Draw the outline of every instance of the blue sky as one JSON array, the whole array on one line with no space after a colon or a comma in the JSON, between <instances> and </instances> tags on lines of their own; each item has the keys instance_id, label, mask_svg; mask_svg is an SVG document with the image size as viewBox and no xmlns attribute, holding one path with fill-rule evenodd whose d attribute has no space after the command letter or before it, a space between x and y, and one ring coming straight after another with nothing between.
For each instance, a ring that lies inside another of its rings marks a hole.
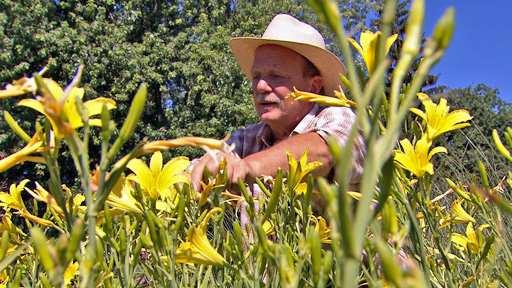
<instances>
[{"instance_id":1,"label":"blue sky","mask_svg":"<svg viewBox=\"0 0 512 288\"><path fill-rule=\"evenodd\" d=\"M500 97L508 102L512 103L512 55L512 32L510 28L512 3L510 0L495 0L491 1L475 0L426 0L426 35L430 35L437 21L445 9L451 6L455 7L456 13L456 26L453 40L444 57L434 69L433 73L440 76L438 83L447 85L452 88L460 88L482 83L499 90Z\"/></svg>"}]
</instances>

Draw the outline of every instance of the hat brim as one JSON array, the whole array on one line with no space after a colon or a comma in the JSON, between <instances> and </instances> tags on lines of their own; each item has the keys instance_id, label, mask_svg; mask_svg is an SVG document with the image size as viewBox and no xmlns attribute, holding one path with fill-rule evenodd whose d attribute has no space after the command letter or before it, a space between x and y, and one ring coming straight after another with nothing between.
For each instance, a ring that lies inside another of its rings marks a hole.
<instances>
[{"instance_id":1,"label":"hat brim","mask_svg":"<svg viewBox=\"0 0 512 288\"><path fill-rule=\"evenodd\" d=\"M268 39L252 37L237 37L230 40L229 45L243 73L250 79L252 79L251 71L253 64L256 49L260 46L270 44L282 46L290 49L302 55L312 62L319 71L322 77L324 86L324 91L327 96L334 96L334 90L339 90L340 82L340 74L345 74L345 68L336 55L325 49L313 45L288 41Z\"/></svg>"}]
</instances>

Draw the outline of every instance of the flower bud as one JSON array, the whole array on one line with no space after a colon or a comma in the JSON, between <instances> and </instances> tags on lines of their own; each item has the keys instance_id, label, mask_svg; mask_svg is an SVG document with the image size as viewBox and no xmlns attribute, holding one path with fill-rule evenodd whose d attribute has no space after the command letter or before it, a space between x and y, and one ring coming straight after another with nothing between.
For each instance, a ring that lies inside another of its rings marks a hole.
<instances>
[{"instance_id":1,"label":"flower bud","mask_svg":"<svg viewBox=\"0 0 512 288\"><path fill-rule=\"evenodd\" d=\"M407 21L406 30L406 35L404 43L402 47L402 53L405 53L415 55L418 53L421 45L422 34L422 30L424 18L424 14L425 6L424 0L415 0L411 6L410 13Z\"/></svg>"},{"instance_id":2,"label":"flower bud","mask_svg":"<svg viewBox=\"0 0 512 288\"><path fill-rule=\"evenodd\" d=\"M512 161L512 156L510 152L504 145L501 141L501 140L496 129L493 129L492 133L492 137L495 145L499 153L507 159L507 160Z\"/></svg>"},{"instance_id":3,"label":"flower bud","mask_svg":"<svg viewBox=\"0 0 512 288\"><path fill-rule=\"evenodd\" d=\"M30 142L31 138L18 124L14 118L13 118L9 112L5 111L4 112L4 118L6 122L9 126L15 133L17 135L21 138L26 142Z\"/></svg>"},{"instance_id":4,"label":"flower bud","mask_svg":"<svg viewBox=\"0 0 512 288\"><path fill-rule=\"evenodd\" d=\"M40 262L46 271L51 275L54 270L55 266L53 260L51 256L46 237L40 229L36 227L31 229L32 241L36 251L39 257Z\"/></svg>"},{"instance_id":5,"label":"flower bud","mask_svg":"<svg viewBox=\"0 0 512 288\"><path fill-rule=\"evenodd\" d=\"M438 49L446 49L451 41L453 35L455 19L455 11L453 7L449 7L445 12L436 25L432 37L437 44Z\"/></svg>"}]
</instances>

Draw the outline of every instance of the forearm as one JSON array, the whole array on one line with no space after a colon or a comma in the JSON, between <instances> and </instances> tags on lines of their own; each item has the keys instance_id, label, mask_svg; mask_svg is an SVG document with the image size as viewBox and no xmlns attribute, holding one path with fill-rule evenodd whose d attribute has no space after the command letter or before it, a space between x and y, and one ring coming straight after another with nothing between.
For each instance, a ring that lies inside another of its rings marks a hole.
<instances>
[{"instance_id":1,"label":"forearm","mask_svg":"<svg viewBox=\"0 0 512 288\"><path fill-rule=\"evenodd\" d=\"M298 160L307 150L309 162L315 161L319 161L323 164L314 174L321 176L326 176L329 172L332 166L332 159L327 145L323 139L316 132L311 132L309 133L295 135L280 142L265 150L248 156L244 159L251 168L251 176L255 177L263 175L275 176L279 168L285 171L288 171L288 161L286 152L290 153Z\"/></svg>"}]
</instances>

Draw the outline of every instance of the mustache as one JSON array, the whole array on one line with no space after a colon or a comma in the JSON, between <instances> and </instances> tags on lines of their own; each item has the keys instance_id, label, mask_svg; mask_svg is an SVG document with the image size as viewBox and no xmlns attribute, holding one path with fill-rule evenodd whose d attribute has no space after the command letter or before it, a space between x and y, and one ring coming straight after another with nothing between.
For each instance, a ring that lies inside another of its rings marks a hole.
<instances>
[{"instance_id":1,"label":"mustache","mask_svg":"<svg viewBox=\"0 0 512 288\"><path fill-rule=\"evenodd\" d=\"M254 95L254 102L257 103L274 103L278 104L282 102L282 100L277 97L263 94L258 94Z\"/></svg>"}]
</instances>

